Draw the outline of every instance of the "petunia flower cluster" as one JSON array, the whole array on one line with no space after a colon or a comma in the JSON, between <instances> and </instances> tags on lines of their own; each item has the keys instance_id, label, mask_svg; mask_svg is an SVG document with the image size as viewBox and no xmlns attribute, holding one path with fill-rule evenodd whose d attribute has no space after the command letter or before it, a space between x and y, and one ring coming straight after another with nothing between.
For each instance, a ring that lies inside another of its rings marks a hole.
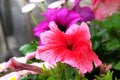
<instances>
[{"instance_id":1,"label":"petunia flower cluster","mask_svg":"<svg viewBox=\"0 0 120 80\"><path fill-rule=\"evenodd\" d=\"M42 66L44 65L47 69L54 68L55 65L56 67L57 62L59 62L67 64L74 68L78 69L78 70L80 74L84 74L88 72L90 73L93 70L94 66L97 67L101 65L102 63L98 56L95 53L92 49L92 43L90 39L91 37L88 25L87 26L87 21L92 21L95 17L94 13L91 8L87 6L83 7L82 8L79 4L81 0L75 0L73 7L70 9L64 7L47 8L46 12L43 13L42 16L45 17L45 20L39 23L34 29L34 35L38 37L39 39L38 43L39 42L40 43L37 47L36 51L30 53L24 57L19 59L14 57L15 58L12 58L7 62L0 64L0 72L5 72L9 71L10 68L13 72L0 78L0 80L20 80L20 77L23 75L36 74L41 74ZM33 58L37 58L36 59L44 61L43 63L37 63L27 64L27 61ZM22 9L23 11L25 10L23 9Z\"/></svg>"}]
</instances>

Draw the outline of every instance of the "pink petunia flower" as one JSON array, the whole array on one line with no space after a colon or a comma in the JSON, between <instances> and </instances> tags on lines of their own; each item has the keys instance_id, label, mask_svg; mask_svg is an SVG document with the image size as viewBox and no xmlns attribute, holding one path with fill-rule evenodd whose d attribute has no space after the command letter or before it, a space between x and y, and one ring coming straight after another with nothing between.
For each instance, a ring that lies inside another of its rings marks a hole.
<instances>
[{"instance_id":1,"label":"pink petunia flower","mask_svg":"<svg viewBox=\"0 0 120 80\"><path fill-rule=\"evenodd\" d=\"M20 80L20 74L17 72L12 72L10 73L5 75L1 77L0 76L0 80Z\"/></svg>"},{"instance_id":2,"label":"pink petunia flower","mask_svg":"<svg viewBox=\"0 0 120 80\"><path fill-rule=\"evenodd\" d=\"M120 8L120 0L92 0L92 7L94 10L95 15L96 19L101 20L102 20L108 16L110 16L114 13L118 11Z\"/></svg>"},{"instance_id":3,"label":"pink petunia flower","mask_svg":"<svg viewBox=\"0 0 120 80\"><path fill-rule=\"evenodd\" d=\"M93 64L91 63L94 63L96 67L100 65L101 63L101 62L98 58L98 57L92 50L92 48L90 38L90 34L89 29L86 23L82 22L80 26L76 24L72 25L65 33L59 30L55 22L50 22L49 27L51 29L43 33L42 32L40 36L43 44L42 46L39 46L37 50L34 54L37 59L41 59L54 65L57 61L58 62L66 63L74 67L78 68L80 73L83 74L87 72L91 72L93 68Z\"/></svg>"},{"instance_id":4,"label":"pink petunia flower","mask_svg":"<svg viewBox=\"0 0 120 80\"><path fill-rule=\"evenodd\" d=\"M26 59L29 60L33 58L35 58L36 52L32 52L28 54L25 56Z\"/></svg>"},{"instance_id":5,"label":"pink petunia flower","mask_svg":"<svg viewBox=\"0 0 120 80\"><path fill-rule=\"evenodd\" d=\"M7 63L5 62L1 63L0 64L0 72L2 72L6 70L7 66L6 67Z\"/></svg>"},{"instance_id":6,"label":"pink petunia flower","mask_svg":"<svg viewBox=\"0 0 120 80\"><path fill-rule=\"evenodd\" d=\"M41 69L39 67L28 64L22 63L17 61L13 58L11 58L7 63L8 68L9 68L16 71L24 70L28 70L32 71L36 73L41 73Z\"/></svg>"},{"instance_id":7,"label":"pink petunia flower","mask_svg":"<svg viewBox=\"0 0 120 80\"><path fill-rule=\"evenodd\" d=\"M17 71L9 73L1 77L0 76L0 80L21 80L20 77L26 75L33 74L37 74L35 72L28 70L20 70L22 71Z\"/></svg>"},{"instance_id":8,"label":"pink petunia flower","mask_svg":"<svg viewBox=\"0 0 120 80\"><path fill-rule=\"evenodd\" d=\"M11 61L0 63L0 72L2 72L6 71L9 66L9 62ZM12 57L17 61L22 63L26 63L27 62L27 58L25 57Z\"/></svg>"}]
</instances>

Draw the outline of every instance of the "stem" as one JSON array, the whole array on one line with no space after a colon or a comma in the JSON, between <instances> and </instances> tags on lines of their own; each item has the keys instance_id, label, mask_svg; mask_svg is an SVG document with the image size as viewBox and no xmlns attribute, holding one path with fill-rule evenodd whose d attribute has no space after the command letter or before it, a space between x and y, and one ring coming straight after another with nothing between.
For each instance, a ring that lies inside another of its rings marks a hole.
<instances>
[{"instance_id":1,"label":"stem","mask_svg":"<svg viewBox=\"0 0 120 80\"><path fill-rule=\"evenodd\" d=\"M43 13L44 11L45 13L45 6L41 3L38 4L37 2L37 5Z\"/></svg>"},{"instance_id":2,"label":"stem","mask_svg":"<svg viewBox=\"0 0 120 80\"><path fill-rule=\"evenodd\" d=\"M65 4L68 8L67 0L65 0Z\"/></svg>"},{"instance_id":3,"label":"stem","mask_svg":"<svg viewBox=\"0 0 120 80\"><path fill-rule=\"evenodd\" d=\"M33 23L34 21L35 26L38 24L33 14L30 12L30 16L31 16Z\"/></svg>"},{"instance_id":4,"label":"stem","mask_svg":"<svg viewBox=\"0 0 120 80\"><path fill-rule=\"evenodd\" d=\"M69 80L68 68L69 67L65 64L64 64L65 76L66 80Z\"/></svg>"},{"instance_id":5,"label":"stem","mask_svg":"<svg viewBox=\"0 0 120 80\"><path fill-rule=\"evenodd\" d=\"M63 6L66 6L69 10L68 0L65 0L65 5Z\"/></svg>"},{"instance_id":6,"label":"stem","mask_svg":"<svg viewBox=\"0 0 120 80\"><path fill-rule=\"evenodd\" d=\"M80 75L76 69L74 69L75 71L75 80L81 80Z\"/></svg>"},{"instance_id":7,"label":"stem","mask_svg":"<svg viewBox=\"0 0 120 80\"><path fill-rule=\"evenodd\" d=\"M61 74L61 63L59 61L57 64L57 80L61 80L61 76L60 78Z\"/></svg>"}]
</instances>

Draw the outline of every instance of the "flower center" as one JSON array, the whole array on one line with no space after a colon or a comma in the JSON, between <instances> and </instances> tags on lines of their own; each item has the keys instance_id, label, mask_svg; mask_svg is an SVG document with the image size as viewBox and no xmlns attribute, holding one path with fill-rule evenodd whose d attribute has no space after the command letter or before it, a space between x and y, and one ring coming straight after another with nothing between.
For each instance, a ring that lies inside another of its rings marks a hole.
<instances>
[{"instance_id":1,"label":"flower center","mask_svg":"<svg viewBox=\"0 0 120 80\"><path fill-rule=\"evenodd\" d=\"M15 77L11 77L10 80L17 80L17 78Z\"/></svg>"},{"instance_id":2,"label":"flower center","mask_svg":"<svg viewBox=\"0 0 120 80\"><path fill-rule=\"evenodd\" d=\"M58 24L58 28L62 31L65 32L66 31L66 27L68 26L64 26L60 24Z\"/></svg>"},{"instance_id":3,"label":"flower center","mask_svg":"<svg viewBox=\"0 0 120 80\"><path fill-rule=\"evenodd\" d=\"M67 45L67 49L72 50L73 50L73 43L68 43Z\"/></svg>"},{"instance_id":4,"label":"flower center","mask_svg":"<svg viewBox=\"0 0 120 80\"><path fill-rule=\"evenodd\" d=\"M1 71L3 69L1 65L0 68Z\"/></svg>"}]
</instances>

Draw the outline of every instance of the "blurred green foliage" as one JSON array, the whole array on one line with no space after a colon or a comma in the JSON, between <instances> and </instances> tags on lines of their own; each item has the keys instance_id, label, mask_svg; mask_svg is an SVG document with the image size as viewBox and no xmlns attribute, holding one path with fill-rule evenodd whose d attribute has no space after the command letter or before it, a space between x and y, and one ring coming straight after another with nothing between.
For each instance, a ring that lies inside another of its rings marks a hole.
<instances>
[{"instance_id":1,"label":"blurred green foliage","mask_svg":"<svg viewBox=\"0 0 120 80\"><path fill-rule=\"evenodd\" d=\"M96 79L97 80L113 80L112 75L113 77L113 71L112 73L109 69L109 72L108 70L106 74L102 74L99 76L95 75ZM117 78L114 79L117 80Z\"/></svg>"},{"instance_id":2,"label":"blurred green foliage","mask_svg":"<svg viewBox=\"0 0 120 80\"><path fill-rule=\"evenodd\" d=\"M118 73L119 71L120 73L120 15L118 12L117 14L113 14L113 15L106 18L105 20L101 21L94 20L91 24L90 22L91 39L93 45L93 49L102 61L104 63L111 64L113 65L112 69L113 67L113 71L114 73L112 74L116 74L115 71ZM117 75L120 79L120 74L118 74Z\"/></svg>"}]
</instances>

